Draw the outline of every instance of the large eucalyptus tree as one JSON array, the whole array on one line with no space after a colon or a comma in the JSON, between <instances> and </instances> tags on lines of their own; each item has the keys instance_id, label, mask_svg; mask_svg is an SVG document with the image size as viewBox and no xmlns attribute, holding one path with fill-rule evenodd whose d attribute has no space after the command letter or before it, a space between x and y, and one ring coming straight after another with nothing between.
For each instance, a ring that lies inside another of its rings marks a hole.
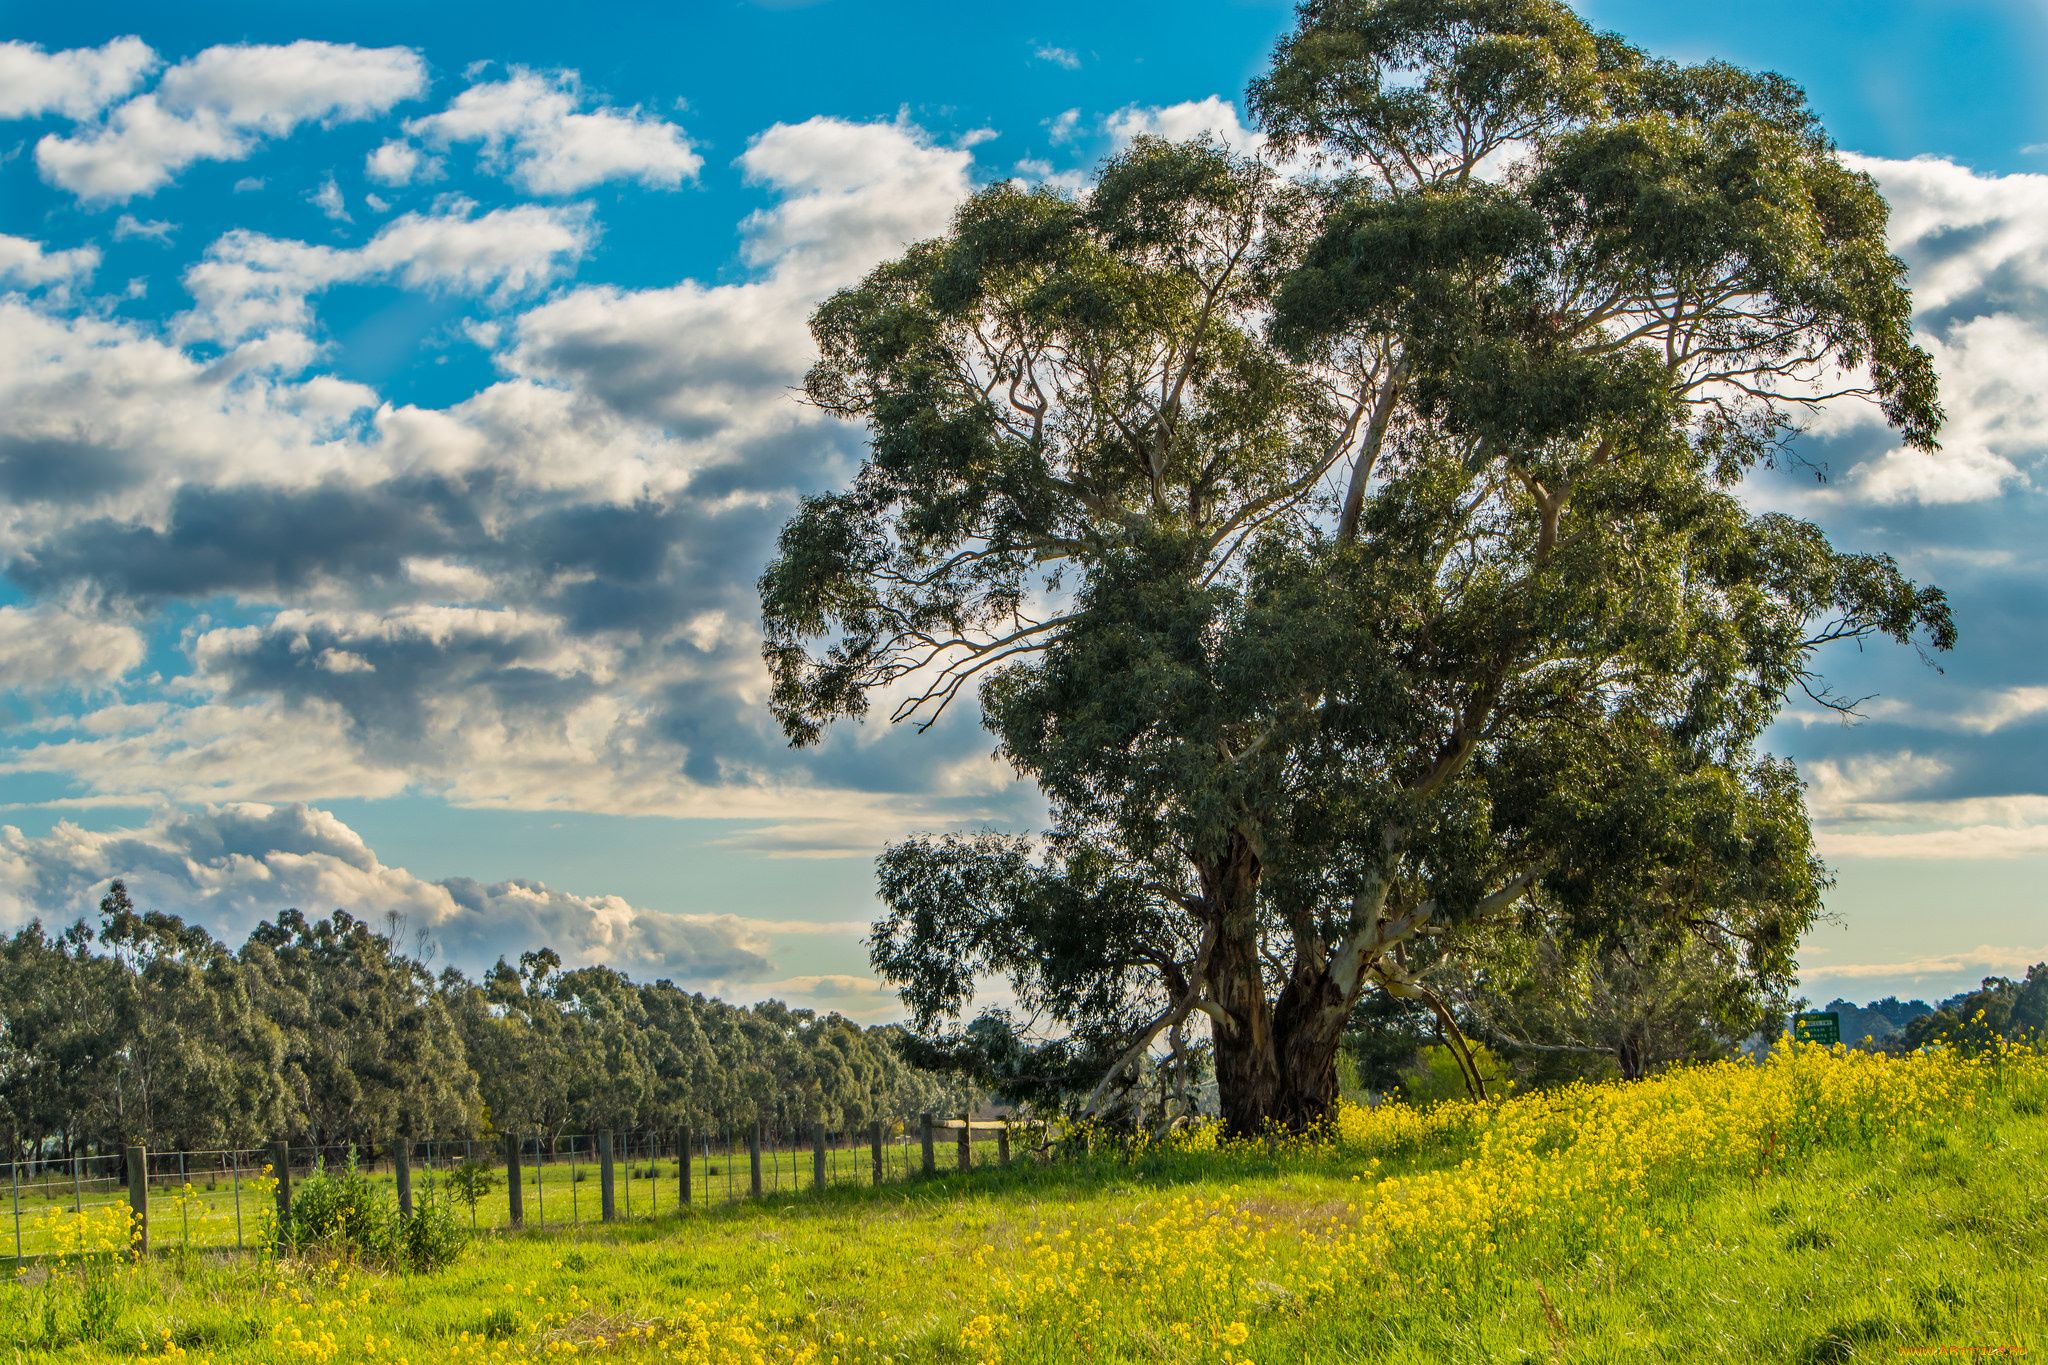
<instances>
[{"instance_id":1,"label":"large eucalyptus tree","mask_svg":"<svg viewBox=\"0 0 2048 1365\"><path fill-rule=\"evenodd\" d=\"M1042 786L1054 815L1046 838L917 838L886 853L873 955L930 1034L967 1007L977 975L998 974L1102 1066L1097 1107L1158 1040L1207 1015L1225 1116L1237 1131L1314 1122L1333 1104L1339 1035L1367 985L1428 997L1402 959L1414 936L1501 914L1531 888L1584 921L1639 898L1748 926L1749 966L1782 971L1822 883L1791 774L1753 749L1790 688L1838 705L1814 669L1825 642L1881 635L1947 649L1954 633L1942 594L1910 584L1887 557L1838 552L1814 525L1746 508L1738 487L1820 403L1874 401L1907 443L1931 447L1940 419L1930 361L1912 342L1903 266L1885 249L1886 205L1868 177L1844 167L1798 91L1779 77L1657 62L1551 0L1345 0L1308 4L1250 99L1270 139L1266 158L1140 138L1078 196L998 184L969 200L945 237L918 244L818 310L811 400L872 430L870 455L849 487L805 502L760 583L775 713L798 745L886 695L893 719L924 724L972 684L1003 756Z\"/></svg>"}]
</instances>

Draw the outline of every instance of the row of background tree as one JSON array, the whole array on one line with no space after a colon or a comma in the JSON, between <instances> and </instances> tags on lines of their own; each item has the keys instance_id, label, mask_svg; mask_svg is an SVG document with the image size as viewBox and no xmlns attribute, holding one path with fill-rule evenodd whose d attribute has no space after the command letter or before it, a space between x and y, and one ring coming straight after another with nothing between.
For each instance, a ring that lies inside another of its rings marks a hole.
<instances>
[{"instance_id":1,"label":"row of background tree","mask_svg":"<svg viewBox=\"0 0 2048 1365\"><path fill-rule=\"evenodd\" d=\"M82 921L55 935L34 921L0 946L0 1117L32 1150L97 1151L138 1139L160 1150L205 1150L287 1140L318 1145L385 1143L397 1137L456 1139L517 1130L547 1139L604 1129L660 1131L762 1121L784 1132L822 1120L837 1128L973 1103L966 1078L936 1075L906 1063L895 1045L895 1027L871 1028L771 1001L744 1008L595 966L566 971L551 949L532 951L473 980L451 965L436 975L423 937L406 950L403 921L391 919L382 932L342 911L311 921L294 909L258 926L238 951L172 914L137 910L118 881L102 901L97 929Z\"/></svg>"}]
</instances>

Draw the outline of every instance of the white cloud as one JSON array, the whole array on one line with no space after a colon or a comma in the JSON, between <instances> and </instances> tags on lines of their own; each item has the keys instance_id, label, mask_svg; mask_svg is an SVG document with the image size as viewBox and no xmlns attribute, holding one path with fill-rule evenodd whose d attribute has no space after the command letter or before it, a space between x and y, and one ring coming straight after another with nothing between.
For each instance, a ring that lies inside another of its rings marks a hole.
<instances>
[{"instance_id":1,"label":"white cloud","mask_svg":"<svg viewBox=\"0 0 2048 1365\"><path fill-rule=\"evenodd\" d=\"M848 283L910 242L942 232L954 208L971 192L971 151L938 146L920 129L907 123L861 124L820 116L795 125L778 124L756 137L739 160L750 182L771 185L786 197L775 208L754 213L745 224L749 236L742 252L755 265L772 266L777 280L819 295Z\"/></svg>"},{"instance_id":2,"label":"white cloud","mask_svg":"<svg viewBox=\"0 0 2048 1365\"><path fill-rule=\"evenodd\" d=\"M760 923L731 915L666 913L636 906L615 895L577 895L524 878L490 884L460 877L431 882L382 863L359 835L330 813L301 804L227 803L190 812L162 811L144 827L94 832L60 821L48 836L32 839L13 826L0 827L0 924L17 925L36 915L50 920L86 914L111 879L122 878L138 905L175 912L234 943L260 921L296 907L312 918L339 908L376 925L396 914L437 942L443 956L475 972L495 958L547 943L571 965L605 964L644 978L658 975L700 982L744 982L772 975L768 933Z\"/></svg>"},{"instance_id":3,"label":"white cloud","mask_svg":"<svg viewBox=\"0 0 2048 1365\"><path fill-rule=\"evenodd\" d=\"M102 619L73 605L46 603L27 607L0 606L0 690L36 693L62 688L111 684L125 676L141 663L146 649L142 634L129 623Z\"/></svg>"},{"instance_id":4,"label":"white cloud","mask_svg":"<svg viewBox=\"0 0 2048 1365\"><path fill-rule=\"evenodd\" d=\"M116 241L140 238L168 245L177 228L176 224L167 221L138 219L132 214L123 213L118 218L112 234Z\"/></svg>"},{"instance_id":5,"label":"white cloud","mask_svg":"<svg viewBox=\"0 0 2048 1365\"><path fill-rule=\"evenodd\" d=\"M1046 61L1068 70L1078 70L1082 64L1079 56L1071 50L1051 45L1038 45L1033 54L1036 59Z\"/></svg>"},{"instance_id":6,"label":"white cloud","mask_svg":"<svg viewBox=\"0 0 2048 1365\"><path fill-rule=\"evenodd\" d=\"M90 275L100 262L100 251L91 245L50 253L39 243L31 239L0 234L0 286L8 285L29 288L68 283Z\"/></svg>"},{"instance_id":7,"label":"white cloud","mask_svg":"<svg viewBox=\"0 0 2048 1365\"><path fill-rule=\"evenodd\" d=\"M1976 705L1957 711L1952 719L1958 728L1978 734L1990 734L2006 727L2048 712L2048 686L2023 686L1999 690L1986 694Z\"/></svg>"},{"instance_id":8,"label":"white cloud","mask_svg":"<svg viewBox=\"0 0 2048 1365\"><path fill-rule=\"evenodd\" d=\"M17 41L0 43L0 119L33 118L53 112L74 119L88 118L109 103L127 94L158 63L155 54L139 37L129 36L113 40L96 49L82 48L46 53L38 46Z\"/></svg>"},{"instance_id":9,"label":"white cloud","mask_svg":"<svg viewBox=\"0 0 2048 1365\"><path fill-rule=\"evenodd\" d=\"M1909 263L1921 340L1935 360L1948 417L1937 453L1893 449L1850 470L1841 487L1848 496L1876 503L1955 503L1986 500L2028 482L2028 472L2048 450L2048 402L2038 378L2048 367L2048 174L1983 175L1949 161L1927 157L1904 162L1848 155L1847 163L1876 177L1891 206L1890 244ZM1866 406L1845 404L1815 425L1822 435L1874 426L1879 418Z\"/></svg>"},{"instance_id":10,"label":"white cloud","mask_svg":"<svg viewBox=\"0 0 2048 1365\"><path fill-rule=\"evenodd\" d=\"M937 234L972 188L970 151L935 145L921 130L898 123L860 124L819 117L797 125L778 125L757 137L739 160L751 183L770 185L784 196L779 204L749 217L743 256L768 272L762 280L709 287L691 281L666 289L627 291L602 286L579 289L522 315L507 362L514 372L544 382L573 384L625 413L699 440L718 434L730 439L820 420L787 399L814 355L806 321L819 300L911 242Z\"/></svg>"},{"instance_id":11,"label":"white cloud","mask_svg":"<svg viewBox=\"0 0 2048 1365\"><path fill-rule=\"evenodd\" d=\"M274 330L304 331L310 324L308 297L337 283L393 278L410 288L493 294L504 301L565 273L587 253L596 235L586 208L515 205L472 218L466 204L432 215L406 214L388 223L360 248L344 249L280 239L238 229L218 239L184 277L196 307L180 324L186 334L228 342Z\"/></svg>"},{"instance_id":12,"label":"white cloud","mask_svg":"<svg viewBox=\"0 0 2048 1365\"><path fill-rule=\"evenodd\" d=\"M824 119L767 130L740 159L746 174L781 199L746 224L751 280L640 291L585 287L473 330L506 377L449 408L386 405L371 388L312 373L310 297L340 281L376 279L506 298L554 280L589 245L589 219L568 207L404 216L351 250L231 232L188 275L196 305L180 332L0 299L0 443L67 482L0 502L0 555L21 582L54 599L76 588L121 604L234 598L238 623L194 622L180 640L192 667L142 705L109 705L23 724L0 773L52 775L76 784L78 804L271 802L430 793L463 805L739 818L781 826L767 841L783 853L849 847L857 836L994 818L1007 787L987 781L986 743L963 721L974 772L948 765L959 740L867 731L791 756L766 711L752 577L799 492L844 476L858 434L791 399L812 350L804 323L820 297L943 226L972 187L972 155L900 122L860 125ZM232 347L217 360L177 345L180 334Z\"/></svg>"},{"instance_id":13,"label":"white cloud","mask_svg":"<svg viewBox=\"0 0 2048 1365\"><path fill-rule=\"evenodd\" d=\"M310 199L329 219L344 222L353 222L347 210L345 197L331 172Z\"/></svg>"},{"instance_id":14,"label":"white cloud","mask_svg":"<svg viewBox=\"0 0 2048 1365\"><path fill-rule=\"evenodd\" d=\"M1916 790L1920 790L1949 775L1951 767L1940 759L1906 750L1887 755L1862 755L1842 761L1822 760L1805 765L1802 774L1808 785L1808 805L1820 818L1838 818L1855 813L1867 803L1895 801Z\"/></svg>"},{"instance_id":15,"label":"white cloud","mask_svg":"<svg viewBox=\"0 0 2048 1365\"><path fill-rule=\"evenodd\" d=\"M381 145L366 156L365 173L369 178L391 187L402 187L416 182L429 183L442 177L444 171L441 159L427 156L416 147L403 140L391 140Z\"/></svg>"},{"instance_id":16,"label":"white cloud","mask_svg":"<svg viewBox=\"0 0 2048 1365\"><path fill-rule=\"evenodd\" d=\"M1822 980L1914 979L1965 977L1973 986L1976 979L1995 974L2021 974L2030 966L2048 959L2048 947L2001 947L1986 944L1965 952L1912 959L1894 963L1829 965L1812 967L1802 965L1800 973L1803 982Z\"/></svg>"},{"instance_id":17,"label":"white cloud","mask_svg":"<svg viewBox=\"0 0 2048 1365\"><path fill-rule=\"evenodd\" d=\"M2048 852L2048 798L2003 798L1998 804L2033 805L2033 823L1960 824L1952 827L1891 832L1855 832L1822 827L1816 829L1815 846L1826 857L1896 858L1967 861L2037 856ZM1947 809L1931 804L1894 811L1900 817L1918 816L1922 820L1963 820L1975 802L1957 802Z\"/></svg>"},{"instance_id":18,"label":"white cloud","mask_svg":"<svg viewBox=\"0 0 2048 1365\"><path fill-rule=\"evenodd\" d=\"M264 139L283 137L307 122L341 123L371 118L424 91L427 68L418 54L406 48L367 49L349 45L304 40L283 46L215 46L167 70L156 88L110 110L102 121L68 136L49 135L37 142L36 159L43 178L91 202L119 201L154 192L186 166L201 160L237 160L250 154Z\"/></svg>"},{"instance_id":19,"label":"white cloud","mask_svg":"<svg viewBox=\"0 0 2048 1365\"><path fill-rule=\"evenodd\" d=\"M1120 149L1142 135L1158 136L1173 141L1183 141L1209 134L1221 145L1239 154L1252 154L1264 149L1265 136L1242 123L1234 103L1214 95L1198 101L1186 101L1166 106L1128 106L1109 116L1104 127Z\"/></svg>"},{"instance_id":20,"label":"white cloud","mask_svg":"<svg viewBox=\"0 0 2048 1365\"><path fill-rule=\"evenodd\" d=\"M460 94L442 112L409 121L405 132L439 149L461 143L481 143L485 163L533 194L568 194L614 180L633 180L650 187L673 188L696 176L703 163L681 128L635 108L578 112L583 99L573 72L549 77L516 67L508 80L475 84ZM389 184L407 183L420 166L417 157L381 148L372 155L373 171L390 175Z\"/></svg>"},{"instance_id":21,"label":"white cloud","mask_svg":"<svg viewBox=\"0 0 2048 1365\"><path fill-rule=\"evenodd\" d=\"M1054 118L1044 121L1050 141L1056 145L1073 140L1077 135L1080 113L1079 108L1070 108Z\"/></svg>"}]
</instances>

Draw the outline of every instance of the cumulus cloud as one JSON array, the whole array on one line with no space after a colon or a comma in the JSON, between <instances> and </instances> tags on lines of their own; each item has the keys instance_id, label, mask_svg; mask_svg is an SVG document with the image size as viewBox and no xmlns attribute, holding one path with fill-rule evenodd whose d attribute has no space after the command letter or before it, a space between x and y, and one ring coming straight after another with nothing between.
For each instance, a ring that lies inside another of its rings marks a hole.
<instances>
[{"instance_id":1,"label":"cumulus cloud","mask_svg":"<svg viewBox=\"0 0 2048 1365\"><path fill-rule=\"evenodd\" d=\"M697 176L703 162L681 128L635 108L620 110L605 106L582 112L584 98L574 73L541 74L516 67L507 80L471 85L441 112L408 121L404 131L438 150L462 143L481 143L483 164L533 194L571 194L609 181L636 181L646 186L672 189ZM389 185L410 183L430 164L415 148L392 142L371 155L370 172Z\"/></svg>"},{"instance_id":2,"label":"cumulus cloud","mask_svg":"<svg viewBox=\"0 0 2048 1365\"><path fill-rule=\"evenodd\" d=\"M46 603L32 606L0 606L0 690L33 693L71 687L105 685L122 678L143 661L145 639L131 623L100 618L74 604Z\"/></svg>"},{"instance_id":3,"label":"cumulus cloud","mask_svg":"<svg viewBox=\"0 0 2048 1365\"><path fill-rule=\"evenodd\" d=\"M32 239L0 234L0 286L10 285L27 288L68 283L89 276L101 260L97 247L86 246L51 252Z\"/></svg>"},{"instance_id":4,"label":"cumulus cloud","mask_svg":"<svg viewBox=\"0 0 2048 1365\"><path fill-rule=\"evenodd\" d=\"M1139 136L1150 135L1181 142L1208 134L1224 147L1245 155L1263 150L1266 137L1243 123L1233 102L1214 95L1198 101L1187 101L1165 106L1128 106L1107 118L1104 128L1118 147L1126 146Z\"/></svg>"},{"instance_id":5,"label":"cumulus cloud","mask_svg":"<svg viewBox=\"0 0 2048 1365\"><path fill-rule=\"evenodd\" d=\"M1973 502L1989 499L2022 484L2048 447L2048 403L2037 378L2048 365L2048 174L1983 175L1947 160L1928 158L1903 161L1851 156L1846 161L1876 178L1892 207L1890 243L1911 269L1918 331L1936 362L1948 417L1937 453L1892 449L1852 467L1842 485L1848 496L1880 504ZM1872 411L1843 408L1816 428L1824 435L1878 422Z\"/></svg>"},{"instance_id":6,"label":"cumulus cloud","mask_svg":"<svg viewBox=\"0 0 2048 1365\"><path fill-rule=\"evenodd\" d=\"M743 256L767 275L746 283L706 287L691 280L667 289L627 291L601 286L581 288L521 315L506 361L514 372L547 382L571 384L624 414L688 437L764 433L818 420L786 399L813 354L806 323L817 302L910 242L938 234L972 187L970 151L938 146L920 130L904 124L862 124L816 117L799 125L777 125L755 139L738 161L750 181L781 192L781 202L748 218Z\"/></svg>"},{"instance_id":7,"label":"cumulus cloud","mask_svg":"<svg viewBox=\"0 0 2048 1365\"><path fill-rule=\"evenodd\" d=\"M98 48L78 48L46 54L40 46L17 41L0 43L0 119L32 118L54 113L82 120L130 92L157 63L156 55L139 37L128 36L113 40Z\"/></svg>"},{"instance_id":8,"label":"cumulus cloud","mask_svg":"<svg viewBox=\"0 0 2048 1365\"><path fill-rule=\"evenodd\" d=\"M1071 50L1048 44L1042 44L1035 47L1033 55L1038 60L1045 61L1067 70L1078 70L1082 64L1079 56Z\"/></svg>"},{"instance_id":9,"label":"cumulus cloud","mask_svg":"<svg viewBox=\"0 0 2048 1365\"><path fill-rule=\"evenodd\" d=\"M236 943L258 922L295 907L313 917L339 908L374 923L396 914L437 942L443 956L474 971L496 958L546 944L572 965L604 964L636 975L709 983L757 981L772 975L767 926L731 915L666 913L632 905L616 895L578 895L523 878L488 884L462 876L432 882L382 863L359 835L331 813L302 804L227 803L187 812L163 810L145 826L94 833L62 821L44 838L30 838L13 826L0 827L0 921L12 928L34 917L58 921L87 913L111 879L123 878L137 904L179 914Z\"/></svg>"},{"instance_id":10,"label":"cumulus cloud","mask_svg":"<svg viewBox=\"0 0 2048 1365\"><path fill-rule=\"evenodd\" d=\"M800 493L846 477L860 434L790 399L811 353L805 321L821 296L944 224L973 185L971 151L939 145L910 124L816 120L767 130L739 161L778 201L746 222L746 280L635 291L586 286L469 330L503 367L501 380L444 409L388 404L371 388L313 373L314 299L336 282L376 280L487 297L508 307L564 271L590 241L583 210L542 206L402 216L353 249L228 233L186 274L195 307L168 332L99 315L58 316L0 299L0 457L0 552L11 580L40 600L104 603L146 625L165 603L234 599L235 622L194 621L176 641L191 669L154 698L25 722L0 771L68 779L82 802L275 802L426 791L463 804L762 819L776 851L817 857L868 853L852 834L996 819L1011 780L994 769L970 717L921 739L853 729L792 756L767 714L752 580ZM806 833L792 811L841 826Z\"/></svg>"},{"instance_id":11,"label":"cumulus cloud","mask_svg":"<svg viewBox=\"0 0 2048 1365\"><path fill-rule=\"evenodd\" d=\"M115 106L98 122L64 136L49 134L37 142L36 161L43 178L89 202L114 202L152 193L197 160L233 161L248 156L266 139L282 138L308 122L342 123L372 118L425 91L426 65L418 53L403 47L369 49L343 44L303 40L282 46L252 45L215 46L168 69L155 88Z\"/></svg>"},{"instance_id":12,"label":"cumulus cloud","mask_svg":"<svg viewBox=\"0 0 2048 1365\"><path fill-rule=\"evenodd\" d=\"M239 228L222 236L184 276L196 307L182 320L184 335L225 342L281 330L302 331L310 327L309 297L337 283L394 280L411 288L494 295L501 301L530 290L566 272L589 251L597 235L585 207L517 205L473 217L473 206L458 203L452 211L427 215L408 213L387 223L362 247L347 249L274 238ZM330 210L340 208L338 189Z\"/></svg>"},{"instance_id":13,"label":"cumulus cloud","mask_svg":"<svg viewBox=\"0 0 2048 1365\"><path fill-rule=\"evenodd\" d=\"M418 148L402 139L385 142L366 156L365 173L370 178L386 186L399 187L414 183L429 183L442 177L444 173L442 160L426 155Z\"/></svg>"}]
</instances>

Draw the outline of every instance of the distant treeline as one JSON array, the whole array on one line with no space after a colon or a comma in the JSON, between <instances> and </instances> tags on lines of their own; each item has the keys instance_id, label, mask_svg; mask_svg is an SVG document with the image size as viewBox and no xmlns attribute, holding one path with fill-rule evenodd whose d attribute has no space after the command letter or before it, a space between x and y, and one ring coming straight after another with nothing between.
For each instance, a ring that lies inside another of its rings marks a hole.
<instances>
[{"instance_id":1,"label":"distant treeline","mask_svg":"<svg viewBox=\"0 0 2048 1365\"><path fill-rule=\"evenodd\" d=\"M1921 1000L1903 1002L1892 996L1861 1007L1840 998L1823 1007L1840 1015L1840 1036L1844 1043L1906 1053L1929 1044L1943 1043L1974 1051L1994 1040L2029 1041L2048 1038L2048 964L2034 964L2022 980L1987 976L1976 990L1960 993L1932 1006Z\"/></svg>"},{"instance_id":2,"label":"distant treeline","mask_svg":"<svg viewBox=\"0 0 2048 1365\"><path fill-rule=\"evenodd\" d=\"M540 948L473 980L451 966L435 975L426 952L406 953L397 922L384 934L343 911L312 921L293 909L259 925L237 951L171 914L137 911L118 881L102 901L97 930L82 921L56 934L33 922L0 947L0 1126L13 1126L21 1143L90 1151L137 1139L164 1151L250 1146L280 1138L319 1145L516 1131L538 1135L753 1122L855 1124L970 1102L959 1081L910 1066L897 1052L895 1027L872 1028L772 1002L741 1008L660 982L637 983L606 967L564 970L556 953Z\"/></svg>"}]
</instances>

